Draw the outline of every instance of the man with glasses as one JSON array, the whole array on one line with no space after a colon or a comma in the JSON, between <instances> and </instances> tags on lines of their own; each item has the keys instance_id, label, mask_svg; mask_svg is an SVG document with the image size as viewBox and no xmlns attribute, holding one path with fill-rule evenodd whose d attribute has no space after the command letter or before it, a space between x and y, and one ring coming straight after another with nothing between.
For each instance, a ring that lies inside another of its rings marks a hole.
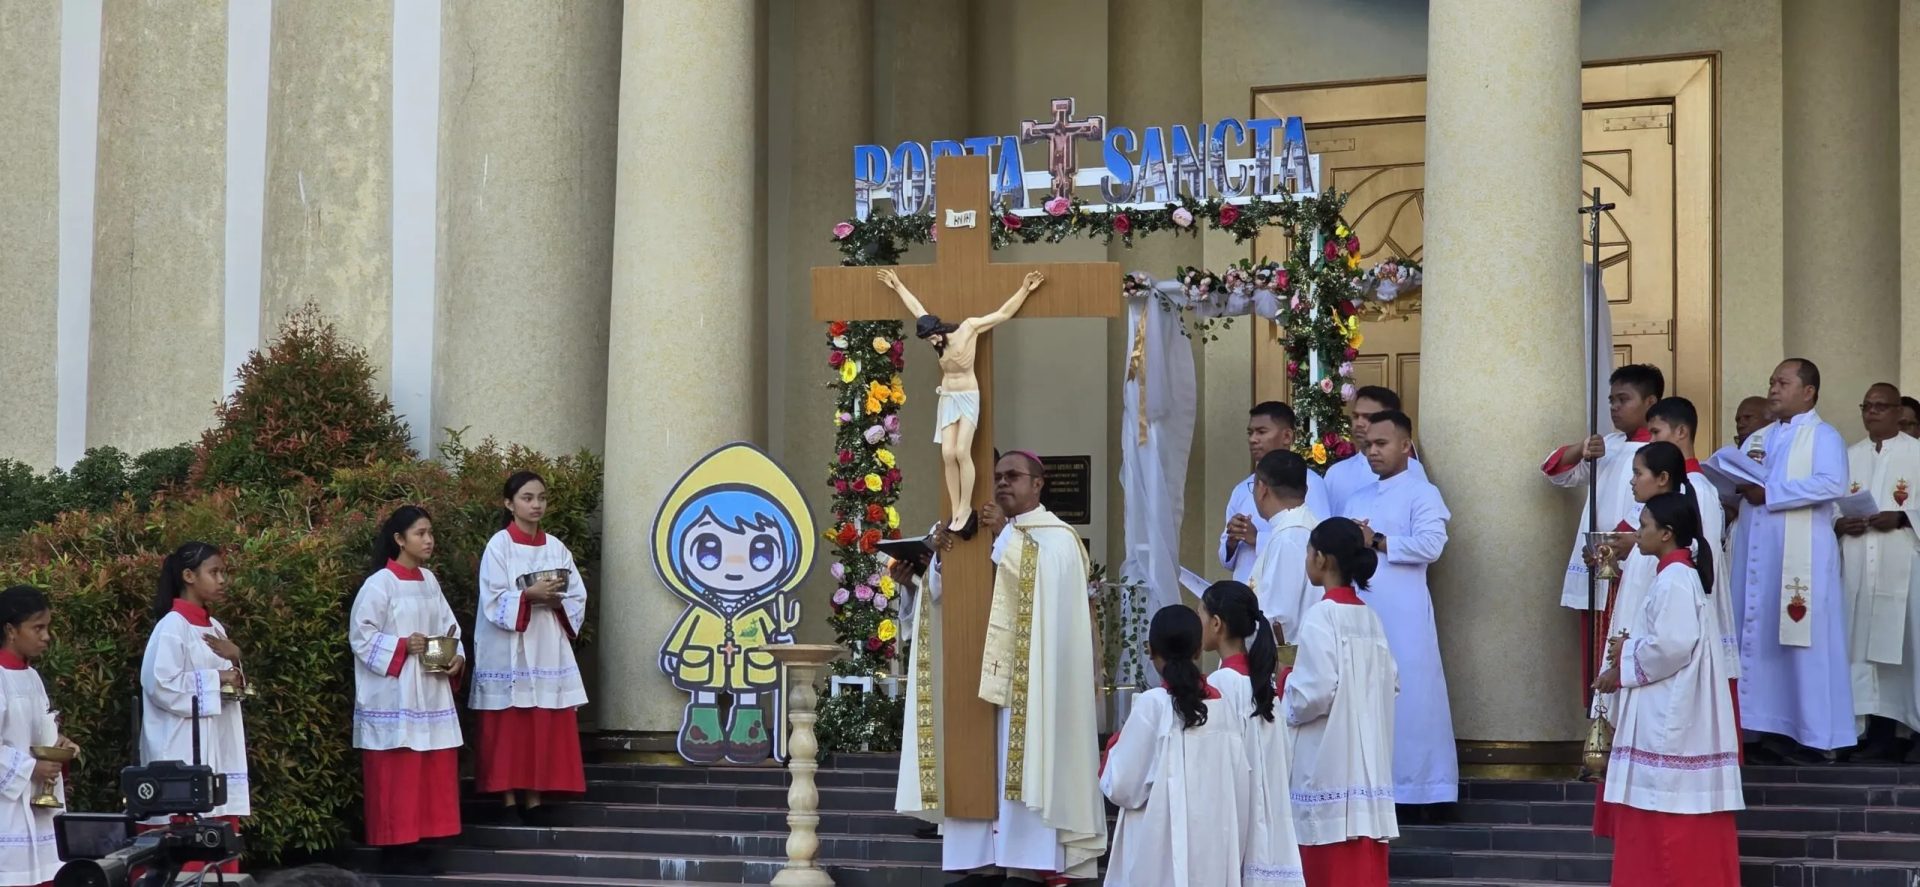
<instances>
[{"instance_id":1,"label":"man with glasses","mask_svg":"<svg viewBox=\"0 0 1920 887\"><path fill-rule=\"evenodd\" d=\"M1900 433L1901 396L1894 384L1880 382L1870 387L1859 405L1867 437L1848 449L1850 493L1871 495L1880 510L1869 517L1840 517L1833 526L1840 537L1855 715L1869 718L1865 741L1855 756L1896 761L1901 754L1894 724L1920 725L1920 700L1915 700L1914 667L1907 657L1912 642L1909 615L1909 583L1915 557L1920 555L1920 534L1916 533L1914 514L1920 507L1920 441Z\"/></svg>"}]
</instances>

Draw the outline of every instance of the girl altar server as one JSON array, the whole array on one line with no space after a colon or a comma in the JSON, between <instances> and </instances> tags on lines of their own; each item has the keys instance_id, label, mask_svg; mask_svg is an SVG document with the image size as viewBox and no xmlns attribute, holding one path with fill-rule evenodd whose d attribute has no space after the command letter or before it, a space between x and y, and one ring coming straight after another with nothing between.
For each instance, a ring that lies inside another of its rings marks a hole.
<instances>
[{"instance_id":1,"label":"girl altar server","mask_svg":"<svg viewBox=\"0 0 1920 887\"><path fill-rule=\"evenodd\" d=\"M1208 677L1209 684L1219 692L1232 711L1249 758L1251 794L1250 817L1242 879L1244 887L1299 887L1305 883L1290 804L1293 732L1275 719L1277 647L1272 620L1260 610L1254 590L1238 581L1215 582L1200 598L1204 649L1220 654L1222 667Z\"/></svg>"},{"instance_id":2,"label":"girl altar server","mask_svg":"<svg viewBox=\"0 0 1920 887\"><path fill-rule=\"evenodd\" d=\"M1385 887L1388 883L1388 840L1399 837L1394 802L1393 747L1397 669L1379 618L1359 599L1355 588L1365 589L1377 566L1377 554L1365 545L1359 525L1346 518L1331 518L1316 526L1309 539L1308 572L1312 583L1325 589L1323 599L1310 607L1302 619L1296 661L1283 689L1282 708L1287 723L1298 729L1291 776L1295 825L1308 887Z\"/></svg>"},{"instance_id":3,"label":"girl altar server","mask_svg":"<svg viewBox=\"0 0 1920 887\"><path fill-rule=\"evenodd\" d=\"M1122 730L1112 738L1101 776L1101 792L1120 809L1104 883L1108 887L1240 887L1246 826L1250 817L1249 765L1233 709L1203 678L1195 661L1201 651L1202 629L1198 615L1182 604L1159 609L1150 622L1148 644L1152 660L1163 680L1162 686L1139 695Z\"/></svg>"},{"instance_id":4,"label":"girl altar server","mask_svg":"<svg viewBox=\"0 0 1920 887\"><path fill-rule=\"evenodd\" d=\"M199 721L199 760L227 778L227 802L207 815L238 825L237 819L251 814L241 695L247 683L240 668L241 652L211 611L227 598L229 579L221 550L205 542L189 541L164 558L152 611L156 621L141 664L142 712L140 747L142 763L168 760L191 762L197 758L193 742L196 701ZM166 824L165 816L147 823L154 826ZM199 871L199 864L191 864L188 871Z\"/></svg>"},{"instance_id":5,"label":"girl altar server","mask_svg":"<svg viewBox=\"0 0 1920 887\"><path fill-rule=\"evenodd\" d=\"M506 525L490 539L481 557L479 576L479 615L475 627L474 647L476 663L470 707L480 713L481 732L476 787L482 793L504 792L504 803L529 814L543 804L543 793L583 794L586 788L575 709L588 701L572 644L585 619L587 593L568 547L538 527L549 503L545 481L533 471L519 471L508 478L504 489Z\"/></svg>"},{"instance_id":6,"label":"girl altar server","mask_svg":"<svg viewBox=\"0 0 1920 887\"><path fill-rule=\"evenodd\" d=\"M356 663L355 747L364 751L366 842L376 846L411 845L426 839L459 834L458 751L463 742L451 685L466 669L456 620L433 574L422 566L434 553L432 521L425 509L409 504L399 508L382 524L374 543L375 569L362 584L352 608L349 640ZM429 669L424 659L430 636L454 637L456 654L444 672ZM401 860L405 870L429 869L425 855L408 853Z\"/></svg>"},{"instance_id":7,"label":"girl altar server","mask_svg":"<svg viewBox=\"0 0 1920 887\"><path fill-rule=\"evenodd\" d=\"M1617 613L1625 619L1625 634L1608 638L1608 667L1596 680L1596 689L1606 692L1618 689L1616 729L1604 791L1613 809L1615 851L1611 884L1738 887L1739 863L1733 811L1744 809L1737 728L1717 643L1717 604L1711 599L1714 570L1711 548L1699 538L1699 514L1690 496L1670 492L1648 500L1641 514L1638 544L1642 554L1656 558L1659 572L1643 600Z\"/></svg>"},{"instance_id":8,"label":"girl altar server","mask_svg":"<svg viewBox=\"0 0 1920 887\"><path fill-rule=\"evenodd\" d=\"M36 759L31 750L36 746L59 746L78 752L73 742L60 734L41 677L28 663L44 654L51 644L51 610L46 594L30 586L14 586L0 593L0 689L5 691L5 708L0 713L0 885L49 885L60 867L53 821L57 808L35 806L31 800L44 792L64 800L63 764Z\"/></svg>"}]
</instances>

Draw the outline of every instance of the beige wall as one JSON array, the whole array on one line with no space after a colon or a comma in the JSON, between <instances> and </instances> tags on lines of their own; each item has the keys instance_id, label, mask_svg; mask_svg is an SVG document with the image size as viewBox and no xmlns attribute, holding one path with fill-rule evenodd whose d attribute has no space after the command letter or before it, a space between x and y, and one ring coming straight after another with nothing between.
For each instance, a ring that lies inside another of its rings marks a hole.
<instances>
[{"instance_id":1,"label":"beige wall","mask_svg":"<svg viewBox=\"0 0 1920 887\"><path fill-rule=\"evenodd\" d=\"M61 30L61 5L53 3L0 4L0 119L8 122L0 131L0 244L0 317L7 318L7 344L0 349L0 431L0 459L14 459L38 466L50 465L55 459L58 256L58 178Z\"/></svg>"}]
</instances>

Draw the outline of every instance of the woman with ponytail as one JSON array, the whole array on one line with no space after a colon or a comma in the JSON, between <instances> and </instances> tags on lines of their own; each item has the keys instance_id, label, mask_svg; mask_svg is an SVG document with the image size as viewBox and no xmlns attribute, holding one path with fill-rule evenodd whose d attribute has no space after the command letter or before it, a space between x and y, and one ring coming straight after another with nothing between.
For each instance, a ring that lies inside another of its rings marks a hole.
<instances>
[{"instance_id":1,"label":"woman with ponytail","mask_svg":"<svg viewBox=\"0 0 1920 887\"><path fill-rule=\"evenodd\" d=\"M0 714L0 760L6 775L0 782L0 831L7 839L0 842L0 885L50 885L60 868L54 820L56 809L33 806L30 800L43 790L65 800L64 764L34 758L33 746L57 745L78 752L77 745L60 733L43 681L30 663L44 655L52 643L50 603L44 591L20 584L0 592L0 694L4 694Z\"/></svg>"},{"instance_id":2,"label":"woman with ponytail","mask_svg":"<svg viewBox=\"0 0 1920 887\"><path fill-rule=\"evenodd\" d=\"M1221 656L1221 666L1207 680L1221 695L1237 721L1250 763L1251 819L1242 876L1243 887L1268 887L1304 884L1290 798L1291 786L1292 735L1275 717L1277 648L1272 621L1261 611L1254 591L1240 582L1230 580L1213 583L1202 596L1203 649Z\"/></svg>"},{"instance_id":3,"label":"woman with ponytail","mask_svg":"<svg viewBox=\"0 0 1920 887\"><path fill-rule=\"evenodd\" d=\"M1204 678L1197 664L1203 632L1200 618L1186 606L1174 605L1158 610L1149 624L1148 648L1163 685L1137 696L1124 728L1112 738L1101 776L1101 792L1120 809L1104 882L1107 887L1240 887L1250 803L1247 756L1233 712ZM1233 819L1221 822L1223 811Z\"/></svg>"},{"instance_id":4,"label":"woman with ponytail","mask_svg":"<svg viewBox=\"0 0 1920 887\"><path fill-rule=\"evenodd\" d=\"M226 600L230 581L222 551L208 543L189 540L163 559L153 606L155 621L141 664L142 707L140 753L143 765L159 761L195 761L195 717L199 719L199 760L227 778L227 802L206 815L238 825L238 818L251 815L241 694L246 686L241 651L211 612ZM145 824L154 827L166 825L168 817L158 817ZM236 873L238 866L228 865L221 870ZM198 871L201 864L193 863L188 871Z\"/></svg>"},{"instance_id":5,"label":"woman with ponytail","mask_svg":"<svg viewBox=\"0 0 1920 887\"><path fill-rule=\"evenodd\" d=\"M1382 623L1356 592L1366 589L1378 565L1377 554L1367 546L1360 525L1343 517L1321 522L1310 534L1307 567L1310 581L1325 590L1323 599L1310 607L1302 618L1296 662L1285 683L1280 709L1288 725L1298 728L1291 773L1293 811L1307 887L1384 887L1388 884L1387 841L1398 837L1393 766L1397 669Z\"/></svg>"},{"instance_id":6,"label":"woman with ponytail","mask_svg":"<svg viewBox=\"0 0 1920 887\"><path fill-rule=\"evenodd\" d=\"M1650 499L1641 513L1637 544L1642 554L1657 559L1658 575L1642 601L1618 613L1626 633L1608 639L1609 666L1596 680L1596 690L1618 691L1615 737L1604 796L1614 806L1613 886L1683 884L1693 887L1736 887L1740 880L1734 811L1743 809L1738 730L1713 634L1719 622L1711 596L1715 568L1710 547L1701 541L1697 506L1685 495L1669 492Z\"/></svg>"}]
</instances>

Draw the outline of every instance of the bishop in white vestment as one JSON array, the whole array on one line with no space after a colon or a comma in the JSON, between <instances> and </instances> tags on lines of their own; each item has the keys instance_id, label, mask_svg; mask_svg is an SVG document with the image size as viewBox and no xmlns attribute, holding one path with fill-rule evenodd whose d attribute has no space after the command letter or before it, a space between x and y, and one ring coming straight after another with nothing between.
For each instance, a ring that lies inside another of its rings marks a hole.
<instances>
[{"instance_id":1,"label":"bishop in white vestment","mask_svg":"<svg viewBox=\"0 0 1920 887\"><path fill-rule=\"evenodd\" d=\"M1855 715L1885 717L1912 727L1920 723L1912 663L1907 658L1913 624L1910 615L1910 585L1915 557L1920 557L1920 532L1915 525L1920 516L1920 441L1902 434L1898 427L1899 391L1889 385L1876 385L1867 392L1865 418L1869 436L1848 448L1849 493L1871 495L1880 512L1872 518L1838 519L1848 624L1849 658Z\"/></svg>"},{"instance_id":2,"label":"bishop in white vestment","mask_svg":"<svg viewBox=\"0 0 1920 887\"><path fill-rule=\"evenodd\" d=\"M1207 722L1186 729L1166 688L1155 688L1137 696L1128 719L1109 751L1100 780L1101 792L1119 809L1112 849L1103 883L1106 887L1243 887L1241 863L1249 836L1251 790L1247 755L1233 708L1208 686Z\"/></svg>"}]
</instances>

